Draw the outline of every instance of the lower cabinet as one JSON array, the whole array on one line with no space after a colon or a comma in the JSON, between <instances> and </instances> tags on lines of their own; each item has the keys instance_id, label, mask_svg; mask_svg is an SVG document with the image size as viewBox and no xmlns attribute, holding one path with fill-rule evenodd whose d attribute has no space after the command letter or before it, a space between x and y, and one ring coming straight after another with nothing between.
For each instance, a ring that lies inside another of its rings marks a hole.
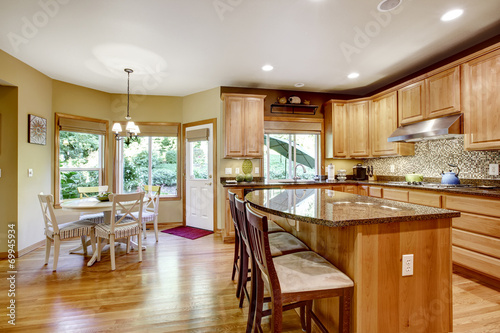
<instances>
[{"instance_id":1,"label":"lower cabinet","mask_svg":"<svg viewBox=\"0 0 500 333\"><path fill-rule=\"evenodd\" d=\"M384 188L383 191L383 198L386 199L393 200L397 201L408 202L408 195L409 191L408 190L404 190L388 188Z\"/></svg>"},{"instance_id":2,"label":"lower cabinet","mask_svg":"<svg viewBox=\"0 0 500 333\"><path fill-rule=\"evenodd\" d=\"M452 247L453 263L479 273L496 279L500 279L500 200L496 199L486 199L469 196L456 196L446 195L444 208L461 211L461 217L453 219L452 230Z\"/></svg>"}]
</instances>

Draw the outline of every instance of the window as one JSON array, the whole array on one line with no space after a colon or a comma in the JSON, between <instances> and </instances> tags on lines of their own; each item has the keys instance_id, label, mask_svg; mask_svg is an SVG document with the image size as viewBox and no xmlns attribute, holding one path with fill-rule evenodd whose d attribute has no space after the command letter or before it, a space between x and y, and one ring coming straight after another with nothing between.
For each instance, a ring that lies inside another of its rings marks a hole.
<instances>
[{"instance_id":1,"label":"window","mask_svg":"<svg viewBox=\"0 0 500 333\"><path fill-rule=\"evenodd\" d=\"M308 179L312 180L318 173L319 161L319 141L320 135L316 134L292 134L281 133L277 134L265 134L264 159L264 175L267 180L278 180L293 179L295 170L297 170L297 176L303 179ZM303 165L304 169L299 166Z\"/></svg>"},{"instance_id":2,"label":"window","mask_svg":"<svg viewBox=\"0 0 500 333\"><path fill-rule=\"evenodd\" d=\"M117 183L118 185L117 190L121 193L129 193L143 190L144 185L157 185L161 186L161 192L160 196L166 198L179 198L178 184L179 174L179 149L178 145L179 141L178 137L180 124L164 123L137 123L141 129L141 136L136 139L129 141L120 140L117 149L117 159L119 167Z\"/></svg>"},{"instance_id":3,"label":"window","mask_svg":"<svg viewBox=\"0 0 500 333\"><path fill-rule=\"evenodd\" d=\"M79 197L77 187L84 186L96 186L106 184L106 163L105 156L107 144L107 140L108 122L104 120L61 114L56 114L56 151L55 200L57 204L62 200Z\"/></svg>"}]
</instances>

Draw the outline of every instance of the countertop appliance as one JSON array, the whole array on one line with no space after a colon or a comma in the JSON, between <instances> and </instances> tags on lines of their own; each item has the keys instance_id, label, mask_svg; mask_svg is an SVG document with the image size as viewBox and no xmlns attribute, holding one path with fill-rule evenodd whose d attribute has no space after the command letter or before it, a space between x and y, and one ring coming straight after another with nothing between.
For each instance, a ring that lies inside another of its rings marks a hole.
<instances>
[{"instance_id":1,"label":"countertop appliance","mask_svg":"<svg viewBox=\"0 0 500 333\"><path fill-rule=\"evenodd\" d=\"M353 178L356 180L366 180L367 178L367 167L362 165L363 164L359 163L357 165L353 167Z\"/></svg>"}]
</instances>

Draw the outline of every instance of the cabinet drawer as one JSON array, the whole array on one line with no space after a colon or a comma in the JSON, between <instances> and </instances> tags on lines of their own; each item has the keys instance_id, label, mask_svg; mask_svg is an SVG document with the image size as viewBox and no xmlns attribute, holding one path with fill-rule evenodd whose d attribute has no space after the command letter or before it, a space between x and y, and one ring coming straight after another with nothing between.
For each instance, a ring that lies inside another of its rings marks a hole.
<instances>
[{"instance_id":1,"label":"cabinet drawer","mask_svg":"<svg viewBox=\"0 0 500 333\"><path fill-rule=\"evenodd\" d=\"M440 208L442 207L442 196L438 194L422 192L410 191L409 194L409 202L411 203Z\"/></svg>"},{"instance_id":2,"label":"cabinet drawer","mask_svg":"<svg viewBox=\"0 0 500 333\"><path fill-rule=\"evenodd\" d=\"M343 192L345 192L353 194L357 194L358 190L357 192L357 185L344 185L343 190Z\"/></svg>"},{"instance_id":3,"label":"cabinet drawer","mask_svg":"<svg viewBox=\"0 0 500 333\"><path fill-rule=\"evenodd\" d=\"M401 190L384 188L383 193L384 200L385 199L387 199L399 201L408 202L408 191L406 190Z\"/></svg>"},{"instance_id":4,"label":"cabinet drawer","mask_svg":"<svg viewBox=\"0 0 500 333\"><path fill-rule=\"evenodd\" d=\"M453 229L452 234L452 244L469 250L474 251L500 259L500 239L498 238L491 237L457 229Z\"/></svg>"},{"instance_id":5,"label":"cabinet drawer","mask_svg":"<svg viewBox=\"0 0 500 333\"><path fill-rule=\"evenodd\" d=\"M468 197L450 196L446 196L445 207L448 209L477 214L493 216L496 217L500 217L500 200L481 199Z\"/></svg>"},{"instance_id":6,"label":"cabinet drawer","mask_svg":"<svg viewBox=\"0 0 500 333\"><path fill-rule=\"evenodd\" d=\"M464 249L453 245L452 250L452 258L453 262L461 266L465 267L483 274L491 276L497 279L500 279L500 260L492 257L475 252Z\"/></svg>"},{"instance_id":7,"label":"cabinet drawer","mask_svg":"<svg viewBox=\"0 0 500 333\"><path fill-rule=\"evenodd\" d=\"M476 233L490 236L500 238L500 219L496 218L477 215L466 213L461 213L461 216L458 218L453 218L452 223L453 228L469 231L475 232Z\"/></svg>"},{"instance_id":8,"label":"cabinet drawer","mask_svg":"<svg viewBox=\"0 0 500 333\"><path fill-rule=\"evenodd\" d=\"M374 197L382 198L382 188L380 187L369 187L368 191L369 195L369 196Z\"/></svg>"}]
</instances>

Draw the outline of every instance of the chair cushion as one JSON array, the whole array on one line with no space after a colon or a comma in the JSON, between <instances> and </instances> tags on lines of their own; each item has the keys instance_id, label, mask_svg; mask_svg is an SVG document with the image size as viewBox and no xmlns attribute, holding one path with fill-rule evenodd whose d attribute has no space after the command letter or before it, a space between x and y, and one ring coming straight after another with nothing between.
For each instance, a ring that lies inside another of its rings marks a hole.
<instances>
[{"instance_id":1,"label":"chair cushion","mask_svg":"<svg viewBox=\"0 0 500 333\"><path fill-rule=\"evenodd\" d=\"M93 222L97 224L99 223L103 223L104 221L104 213L100 212L102 213L85 214L81 214L80 217L82 219L88 220Z\"/></svg>"},{"instance_id":2,"label":"chair cushion","mask_svg":"<svg viewBox=\"0 0 500 333\"><path fill-rule=\"evenodd\" d=\"M273 257L291 253L299 251L309 251L309 248L301 241L295 237L291 234L286 232L277 232L268 235L269 237L269 241L271 253Z\"/></svg>"},{"instance_id":3,"label":"chair cushion","mask_svg":"<svg viewBox=\"0 0 500 333\"><path fill-rule=\"evenodd\" d=\"M115 234L115 239L123 238L139 234L141 228L136 224L122 226L118 225L115 225L114 236ZM100 224L95 227L96 235L97 237L106 238L108 239L111 233L110 226L109 224Z\"/></svg>"},{"instance_id":4,"label":"chair cushion","mask_svg":"<svg viewBox=\"0 0 500 333\"><path fill-rule=\"evenodd\" d=\"M280 232L284 232L285 230L275 222L272 220L268 220L268 233Z\"/></svg>"},{"instance_id":5,"label":"chair cushion","mask_svg":"<svg viewBox=\"0 0 500 333\"><path fill-rule=\"evenodd\" d=\"M278 276L282 293L289 293L319 290L335 289L354 286L353 281L345 274L325 259L313 251L305 251L285 255L273 258L274 265Z\"/></svg>"},{"instance_id":6,"label":"chair cushion","mask_svg":"<svg viewBox=\"0 0 500 333\"><path fill-rule=\"evenodd\" d=\"M96 224L96 223L91 221L85 220L79 220L77 221L69 222L58 225L59 229L59 238L64 239L77 237L91 235ZM45 229L45 233L48 237L53 238L55 234L53 228Z\"/></svg>"},{"instance_id":7,"label":"chair cushion","mask_svg":"<svg viewBox=\"0 0 500 333\"><path fill-rule=\"evenodd\" d=\"M155 217L155 216L154 212L144 211L142 213L142 223L145 223L154 221ZM138 216L138 212L132 212L131 214L135 217L137 218ZM117 214L117 217L120 218L125 214Z\"/></svg>"}]
</instances>

